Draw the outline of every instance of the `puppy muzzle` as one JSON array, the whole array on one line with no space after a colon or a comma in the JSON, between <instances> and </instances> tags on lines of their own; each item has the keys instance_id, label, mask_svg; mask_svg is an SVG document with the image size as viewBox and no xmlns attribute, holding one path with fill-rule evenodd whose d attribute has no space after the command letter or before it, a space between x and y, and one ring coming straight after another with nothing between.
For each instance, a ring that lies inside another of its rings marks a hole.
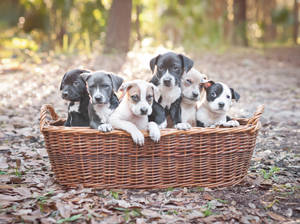
<instances>
[{"instance_id":1,"label":"puppy muzzle","mask_svg":"<svg viewBox=\"0 0 300 224\"><path fill-rule=\"evenodd\" d=\"M148 108L144 107L143 107L139 110L141 111L141 115L147 115L148 111Z\"/></svg>"},{"instance_id":2,"label":"puppy muzzle","mask_svg":"<svg viewBox=\"0 0 300 224\"><path fill-rule=\"evenodd\" d=\"M107 104L108 103L105 97L101 95L96 95L98 96L94 96L93 99L93 104Z\"/></svg>"},{"instance_id":3,"label":"puppy muzzle","mask_svg":"<svg viewBox=\"0 0 300 224\"><path fill-rule=\"evenodd\" d=\"M171 87L171 78L166 78L163 80L163 84L167 87Z\"/></svg>"},{"instance_id":4,"label":"puppy muzzle","mask_svg":"<svg viewBox=\"0 0 300 224\"><path fill-rule=\"evenodd\" d=\"M61 95L64 100L71 101L80 101L80 95L76 94L77 95L71 94L67 91L63 91Z\"/></svg>"}]
</instances>

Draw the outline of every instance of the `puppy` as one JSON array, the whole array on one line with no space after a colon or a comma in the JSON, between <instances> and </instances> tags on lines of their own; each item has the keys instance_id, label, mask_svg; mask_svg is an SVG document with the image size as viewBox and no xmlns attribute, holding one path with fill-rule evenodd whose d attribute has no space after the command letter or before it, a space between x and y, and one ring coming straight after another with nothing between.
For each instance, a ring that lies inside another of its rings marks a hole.
<instances>
[{"instance_id":1,"label":"puppy","mask_svg":"<svg viewBox=\"0 0 300 224\"><path fill-rule=\"evenodd\" d=\"M170 119L173 124L168 126L173 126L178 129L188 129L189 125L186 123L182 123L181 118L181 110L180 106L181 98L181 79L183 74L191 69L193 65L193 61L187 57L181 54L177 54L170 52L162 55L157 56L150 61L150 67L154 75L153 76L150 82L159 88L161 95L158 101L153 102L153 111L149 118L151 122L152 121L156 122L161 129L167 127L167 116L170 115Z\"/></svg>"},{"instance_id":2,"label":"puppy","mask_svg":"<svg viewBox=\"0 0 300 224\"><path fill-rule=\"evenodd\" d=\"M87 73L90 71L75 69L67 72L63 77L60 87L61 95L64 100L70 101L68 108L68 116L64 126L89 126L88 107L89 102L89 98L88 94L84 80L79 76L83 73Z\"/></svg>"},{"instance_id":3,"label":"puppy","mask_svg":"<svg viewBox=\"0 0 300 224\"><path fill-rule=\"evenodd\" d=\"M204 84L207 80L207 76L193 68L189 71L190 72L184 74L182 77L182 83L181 87L182 93L182 98L180 106L181 110L181 121L190 125L189 128L193 127L191 126L196 126L196 119L197 105L203 98L205 92L204 88Z\"/></svg>"},{"instance_id":4,"label":"puppy","mask_svg":"<svg viewBox=\"0 0 300 224\"><path fill-rule=\"evenodd\" d=\"M204 101L198 110L196 115L197 123L197 127L214 127L220 125L227 127L232 127L239 126L239 122L235 120L231 120L230 116L226 116L226 114L229 110L233 100L239 101L240 96L237 92L230 88L225 84L220 82L216 83L212 81L210 81L206 83L205 82L204 86L206 93L206 97Z\"/></svg>"},{"instance_id":5,"label":"puppy","mask_svg":"<svg viewBox=\"0 0 300 224\"><path fill-rule=\"evenodd\" d=\"M101 71L90 73L84 73L80 76L82 76L86 83L90 99L88 107L88 111L90 122L89 124L91 128L96 129L103 132L108 132L112 130L112 126L108 123L108 119L112 112L118 107L119 103L118 98L114 92L118 90L121 85L123 81L123 78L107 72Z\"/></svg>"},{"instance_id":6,"label":"puppy","mask_svg":"<svg viewBox=\"0 0 300 224\"><path fill-rule=\"evenodd\" d=\"M154 122L148 122L148 117L152 112L152 107L153 101L159 97L159 93L157 88L151 83L141 80L135 80L129 82L123 83L120 89L123 91L124 96L118 108L114 111L109 120L113 128L124 130L130 134L132 138L135 143L141 146L144 144L144 136L140 130L148 130L150 138L157 143L160 139L160 131L158 125Z\"/></svg>"}]
</instances>

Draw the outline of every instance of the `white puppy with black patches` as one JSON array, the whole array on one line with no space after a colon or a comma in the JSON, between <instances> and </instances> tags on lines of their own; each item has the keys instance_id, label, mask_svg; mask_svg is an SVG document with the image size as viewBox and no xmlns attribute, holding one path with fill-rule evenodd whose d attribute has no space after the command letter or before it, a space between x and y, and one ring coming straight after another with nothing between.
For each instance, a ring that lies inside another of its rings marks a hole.
<instances>
[{"instance_id":1,"label":"white puppy with black patches","mask_svg":"<svg viewBox=\"0 0 300 224\"><path fill-rule=\"evenodd\" d=\"M128 81L130 82L123 83L120 89L123 93L124 96L120 104L112 114L110 117L109 121L113 128L123 130L129 133L135 143L141 146L144 144L144 134L139 130L148 130L150 138L155 142L158 142L160 139L160 131L158 125L154 122L149 122L148 117L152 112L152 108L153 100L156 99L157 100L160 96L158 88L151 83L141 80Z\"/></svg>"},{"instance_id":2,"label":"white puppy with black patches","mask_svg":"<svg viewBox=\"0 0 300 224\"><path fill-rule=\"evenodd\" d=\"M204 101L198 110L196 115L197 123L197 127L215 127L221 125L227 127L234 127L239 126L239 121L233 120L228 116L225 115L229 110L232 104L232 100L239 100L240 96L234 89L230 88L225 84L220 82L216 83L212 81L210 81L206 83L205 82L204 87L206 91L206 97Z\"/></svg>"},{"instance_id":3,"label":"white puppy with black patches","mask_svg":"<svg viewBox=\"0 0 300 224\"><path fill-rule=\"evenodd\" d=\"M187 123L185 124L190 125L186 128L189 129L193 126L196 126L196 120L197 104L202 100L205 95L204 84L207 80L207 76L204 74L193 68L188 72L186 73L182 76L182 83L181 88L182 94L182 98L180 106L181 108L181 119L182 123Z\"/></svg>"}]
</instances>

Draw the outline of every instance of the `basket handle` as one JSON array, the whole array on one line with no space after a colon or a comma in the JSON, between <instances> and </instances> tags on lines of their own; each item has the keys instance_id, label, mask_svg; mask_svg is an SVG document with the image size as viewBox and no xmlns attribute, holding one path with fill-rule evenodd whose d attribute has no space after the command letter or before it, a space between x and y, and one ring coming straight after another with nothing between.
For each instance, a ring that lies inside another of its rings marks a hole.
<instances>
[{"instance_id":1,"label":"basket handle","mask_svg":"<svg viewBox=\"0 0 300 224\"><path fill-rule=\"evenodd\" d=\"M253 116L254 117L250 118L248 122L247 121L247 125L257 125L258 122L261 116L264 111L264 105L261 105L257 107L256 111Z\"/></svg>"},{"instance_id":2,"label":"basket handle","mask_svg":"<svg viewBox=\"0 0 300 224\"><path fill-rule=\"evenodd\" d=\"M56 113L52 105L48 104L46 104L42 106L40 112L40 130L43 131L44 127L50 123L48 122L46 118L48 113L50 113L52 120L54 120L54 121L59 119L59 117Z\"/></svg>"}]
</instances>

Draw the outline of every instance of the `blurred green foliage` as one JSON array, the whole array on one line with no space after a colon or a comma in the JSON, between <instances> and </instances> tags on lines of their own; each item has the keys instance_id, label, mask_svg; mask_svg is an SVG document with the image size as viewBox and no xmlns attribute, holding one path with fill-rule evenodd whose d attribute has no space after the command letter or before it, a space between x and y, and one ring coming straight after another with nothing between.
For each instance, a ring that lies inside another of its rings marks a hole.
<instances>
[{"instance_id":1,"label":"blurred green foliage","mask_svg":"<svg viewBox=\"0 0 300 224\"><path fill-rule=\"evenodd\" d=\"M109 9L113 0L1 0L0 5L0 58L13 56L31 51L47 51L51 50L55 52L72 53L81 52L88 53L95 49L99 50L103 47ZM132 47L140 39L143 44L158 45L163 44L168 47L182 46L192 49L201 47L208 48L216 48L226 45L230 36L230 22L228 18L228 8L226 4L231 1L190 0L133 0L131 42ZM281 4L273 9L270 16L273 24L277 27L276 35L272 41L288 42L291 38L291 32L293 23L292 8ZM262 35L267 27L264 21L256 21L252 19L249 23L248 37L251 43L262 42L262 37L253 29L258 29Z\"/></svg>"}]
</instances>

